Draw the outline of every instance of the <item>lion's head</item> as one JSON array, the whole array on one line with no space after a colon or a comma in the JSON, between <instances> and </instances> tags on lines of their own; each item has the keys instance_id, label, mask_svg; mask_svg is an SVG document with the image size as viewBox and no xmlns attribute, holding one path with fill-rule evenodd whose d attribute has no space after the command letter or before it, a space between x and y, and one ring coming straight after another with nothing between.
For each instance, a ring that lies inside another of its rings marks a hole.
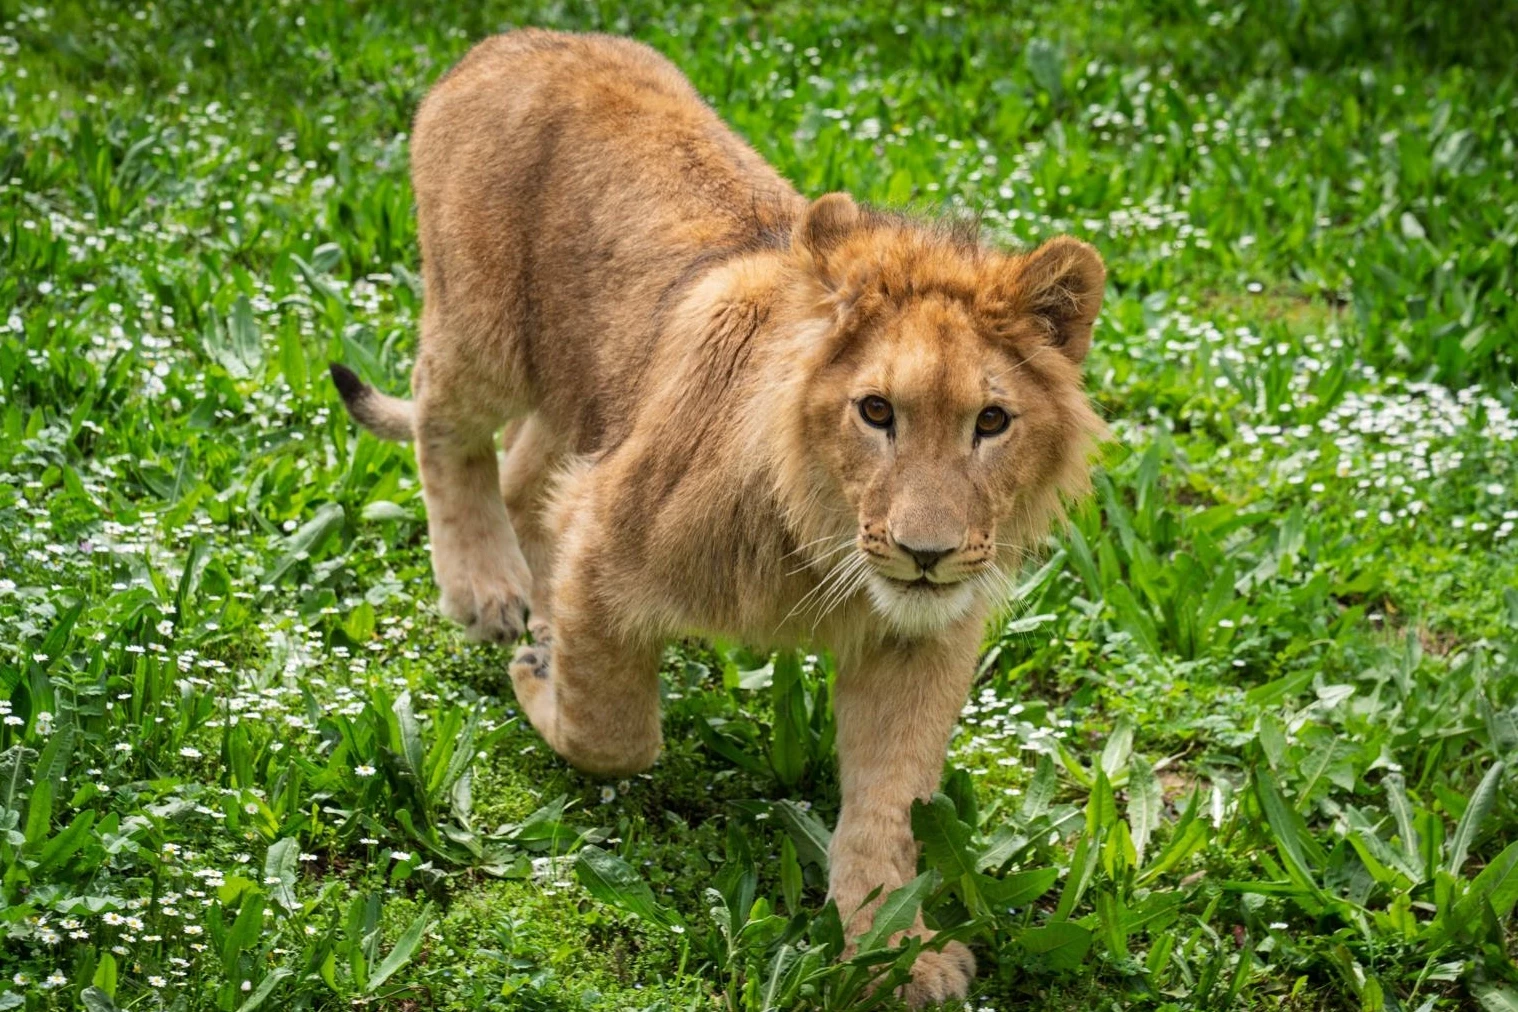
<instances>
[{"instance_id":1,"label":"lion's head","mask_svg":"<svg viewBox=\"0 0 1518 1012\"><path fill-rule=\"evenodd\" d=\"M1082 391L1081 368L1104 291L1105 267L1093 247L1069 237L1055 238L1027 255L1007 255L980 246L973 236L860 209L844 195L827 195L813 203L794 230L793 250L818 283L827 328L804 386L801 436L813 478L832 486L834 539L815 546L814 564L827 570L830 583L863 586L880 614L902 635L930 633L968 614L980 599L1005 599L1011 574L1061 511L1061 500L1087 489L1089 450L1104 430Z\"/></svg>"}]
</instances>

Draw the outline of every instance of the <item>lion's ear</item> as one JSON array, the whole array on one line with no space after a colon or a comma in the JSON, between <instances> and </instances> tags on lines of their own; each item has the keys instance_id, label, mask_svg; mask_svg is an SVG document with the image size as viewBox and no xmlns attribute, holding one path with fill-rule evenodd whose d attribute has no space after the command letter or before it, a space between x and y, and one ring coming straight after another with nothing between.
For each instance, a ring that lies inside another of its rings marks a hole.
<instances>
[{"instance_id":1,"label":"lion's ear","mask_svg":"<svg viewBox=\"0 0 1518 1012\"><path fill-rule=\"evenodd\" d=\"M1102 258L1091 245L1068 236L1058 236L1015 262L1015 283L1021 295L1019 308L1023 312L1036 316L1047 329L1049 342L1075 363L1083 361L1090 348L1092 328L1103 299L1106 273Z\"/></svg>"},{"instance_id":2,"label":"lion's ear","mask_svg":"<svg viewBox=\"0 0 1518 1012\"><path fill-rule=\"evenodd\" d=\"M856 230L861 218L860 208L847 193L827 193L811 202L796 222L792 234L792 250L808 257L822 280L831 285L834 281L828 268L829 255Z\"/></svg>"}]
</instances>

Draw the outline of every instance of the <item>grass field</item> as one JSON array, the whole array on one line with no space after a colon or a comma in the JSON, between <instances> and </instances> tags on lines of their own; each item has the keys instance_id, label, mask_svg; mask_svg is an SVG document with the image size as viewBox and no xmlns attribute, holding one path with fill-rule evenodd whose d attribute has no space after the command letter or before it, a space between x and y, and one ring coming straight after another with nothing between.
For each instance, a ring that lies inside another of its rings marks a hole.
<instances>
[{"instance_id":1,"label":"grass field","mask_svg":"<svg viewBox=\"0 0 1518 1012\"><path fill-rule=\"evenodd\" d=\"M355 433L323 371L340 359L392 391L404 389L420 305L407 166L407 120L427 85L485 33L524 23L635 34L670 55L729 120L806 193L842 188L883 205L975 209L996 241L1023 245L1066 230L1098 244L1111 270L1089 381L1112 430L1093 499L1032 567L988 640L983 672L954 742L943 796L916 812L928 920L970 941L981 964L972 1009L1518 1009L1518 294L1518 28L1512 6L1108 0L997 4L562 2L545 4L99 2L0 6L0 1009L743 1009L865 1006L867 967L835 965L837 921L825 907L825 830L837 813L825 658L757 657L732 644L685 644L667 653L665 754L651 774L606 784L569 772L515 714L502 650L469 646L436 615L412 453Z\"/></svg>"}]
</instances>

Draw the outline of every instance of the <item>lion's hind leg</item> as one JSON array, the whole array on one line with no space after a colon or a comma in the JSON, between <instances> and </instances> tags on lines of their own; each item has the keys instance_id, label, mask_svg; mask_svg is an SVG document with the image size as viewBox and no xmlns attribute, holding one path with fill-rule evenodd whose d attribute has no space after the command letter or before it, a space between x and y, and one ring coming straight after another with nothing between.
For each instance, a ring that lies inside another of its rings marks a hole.
<instances>
[{"instance_id":1,"label":"lion's hind leg","mask_svg":"<svg viewBox=\"0 0 1518 1012\"><path fill-rule=\"evenodd\" d=\"M470 639L506 643L519 637L523 631L532 578L501 495L494 432L524 406L507 384L482 375L466 340L447 340L441 331L441 313L424 312L422 351L414 377L414 436L427 513L433 565L440 592L440 611L463 626Z\"/></svg>"}]
</instances>

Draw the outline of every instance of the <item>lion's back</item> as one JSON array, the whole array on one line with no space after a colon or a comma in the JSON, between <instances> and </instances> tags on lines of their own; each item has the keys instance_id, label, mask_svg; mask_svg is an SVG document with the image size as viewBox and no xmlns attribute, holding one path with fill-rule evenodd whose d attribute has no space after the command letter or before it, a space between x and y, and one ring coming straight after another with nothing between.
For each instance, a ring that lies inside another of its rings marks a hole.
<instances>
[{"instance_id":1,"label":"lion's back","mask_svg":"<svg viewBox=\"0 0 1518 1012\"><path fill-rule=\"evenodd\" d=\"M720 120L673 64L642 42L602 35L579 35L528 29L485 39L433 87L417 114L412 140L412 167L427 301L438 326L422 340L466 341L478 347L472 357L487 364L508 361L511 376L531 376L536 406L557 416L549 420L577 446L612 438L605 430L629 413L669 304L668 294L719 251L745 249L787 231L800 199L781 177Z\"/></svg>"}]
</instances>

